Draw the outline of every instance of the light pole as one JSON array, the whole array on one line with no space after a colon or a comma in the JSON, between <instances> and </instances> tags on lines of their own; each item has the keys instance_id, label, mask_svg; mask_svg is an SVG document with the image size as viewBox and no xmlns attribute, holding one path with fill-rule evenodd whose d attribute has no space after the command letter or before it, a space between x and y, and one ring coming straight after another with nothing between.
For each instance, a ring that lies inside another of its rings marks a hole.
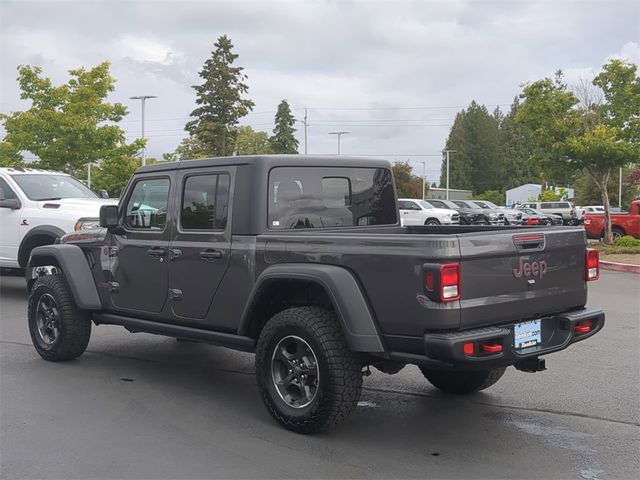
<instances>
[{"instance_id":1,"label":"light pole","mask_svg":"<svg viewBox=\"0 0 640 480\"><path fill-rule=\"evenodd\" d=\"M450 194L449 182L450 172L450 153L456 153L456 150L452 150L446 149L441 152L446 155L446 200L449 200Z\"/></svg>"},{"instance_id":2,"label":"light pole","mask_svg":"<svg viewBox=\"0 0 640 480\"><path fill-rule=\"evenodd\" d=\"M141 113L142 129L142 139L145 140L145 104L147 99L157 98L157 96L149 95L144 95L140 96L134 96L128 98L135 100L141 100L141 109L142 115ZM146 165L146 148L147 147L143 146L142 151L142 166Z\"/></svg>"},{"instance_id":3,"label":"light pole","mask_svg":"<svg viewBox=\"0 0 640 480\"><path fill-rule=\"evenodd\" d=\"M422 161L423 169L423 177L422 199L425 200L426 190L426 161Z\"/></svg>"},{"instance_id":4,"label":"light pole","mask_svg":"<svg viewBox=\"0 0 640 480\"><path fill-rule=\"evenodd\" d=\"M351 132L347 131L336 131L334 132L329 132L330 135L337 135L337 155L340 155L340 148L341 140L341 136L345 134L349 134Z\"/></svg>"},{"instance_id":5,"label":"light pole","mask_svg":"<svg viewBox=\"0 0 640 480\"><path fill-rule=\"evenodd\" d=\"M620 167L619 174L619 190L618 194L619 206L621 212L622 210L622 172L622 167Z\"/></svg>"},{"instance_id":6,"label":"light pole","mask_svg":"<svg viewBox=\"0 0 640 480\"><path fill-rule=\"evenodd\" d=\"M91 167L92 165L95 166L99 165L99 163L95 162L88 162L87 165L87 187L90 188L91 188Z\"/></svg>"}]
</instances>

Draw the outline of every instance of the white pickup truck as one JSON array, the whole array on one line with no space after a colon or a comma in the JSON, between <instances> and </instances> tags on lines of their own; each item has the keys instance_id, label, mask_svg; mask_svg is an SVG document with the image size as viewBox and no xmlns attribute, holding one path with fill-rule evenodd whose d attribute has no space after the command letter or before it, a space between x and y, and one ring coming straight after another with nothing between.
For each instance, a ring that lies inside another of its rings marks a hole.
<instances>
[{"instance_id":1,"label":"white pickup truck","mask_svg":"<svg viewBox=\"0 0 640 480\"><path fill-rule=\"evenodd\" d=\"M455 210L437 208L421 199L405 199L401 198L397 200L400 213L400 218L402 226L415 225L451 225L460 223L460 214Z\"/></svg>"},{"instance_id":2,"label":"white pickup truck","mask_svg":"<svg viewBox=\"0 0 640 480\"><path fill-rule=\"evenodd\" d=\"M99 210L102 205L117 204L118 199L103 199L72 176L63 173L36 169L20 168L0 168L0 268L25 268L32 249L37 246L52 244L63 234L76 230L99 228ZM102 196L108 196L103 190Z\"/></svg>"}]
</instances>

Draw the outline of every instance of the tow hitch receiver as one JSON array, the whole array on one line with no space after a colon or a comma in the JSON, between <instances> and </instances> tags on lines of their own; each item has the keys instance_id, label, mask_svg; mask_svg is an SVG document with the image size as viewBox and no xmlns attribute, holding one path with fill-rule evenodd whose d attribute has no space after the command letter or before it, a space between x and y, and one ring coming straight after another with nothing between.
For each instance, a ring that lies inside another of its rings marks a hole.
<instances>
[{"instance_id":1,"label":"tow hitch receiver","mask_svg":"<svg viewBox=\"0 0 640 480\"><path fill-rule=\"evenodd\" d=\"M514 367L518 370L523 372L532 373L538 372L546 370L545 359L537 358L531 358L533 359L528 359L514 364Z\"/></svg>"}]
</instances>

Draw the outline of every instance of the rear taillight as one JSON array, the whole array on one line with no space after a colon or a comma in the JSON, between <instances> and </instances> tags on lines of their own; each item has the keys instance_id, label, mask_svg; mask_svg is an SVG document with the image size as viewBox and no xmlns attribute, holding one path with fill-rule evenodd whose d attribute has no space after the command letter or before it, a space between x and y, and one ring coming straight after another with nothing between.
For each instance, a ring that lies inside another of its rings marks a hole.
<instances>
[{"instance_id":1,"label":"rear taillight","mask_svg":"<svg viewBox=\"0 0 640 480\"><path fill-rule=\"evenodd\" d=\"M599 250L595 249L588 248L585 252L585 281L593 281L599 279Z\"/></svg>"},{"instance_id":2,"label":"rear taillight","mask_svg":"<svg viewBox=\"0 0 640 480\"><path fill-rule=\"evenodd\" d=\"M456 262L451 264L444 264L440 266L440 298L442 302L449 302L457 300L460 298L460 265Z\"/></svg>"}]
</instances>

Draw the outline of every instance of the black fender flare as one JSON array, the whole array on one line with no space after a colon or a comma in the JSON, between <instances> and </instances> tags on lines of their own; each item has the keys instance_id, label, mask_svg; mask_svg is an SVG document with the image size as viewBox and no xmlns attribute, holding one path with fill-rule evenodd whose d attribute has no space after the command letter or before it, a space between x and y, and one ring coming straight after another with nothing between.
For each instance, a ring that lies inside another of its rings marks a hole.
<instances>
[{"instance_id":1,"label":"black fender flare","mask_svg":"<svg viewBox=\"0 0 640 480\"><path fill-rule=\"evenodd\" d=\"M275 280L301 280L318 284L324 289L332 303L340 322L349 347L355 352L384 353L385 349L371 310L365 297L355 277L346 269L338 266L321 264L281 264L269 267L260 274L251 292L242 317L238 331L239 335L246 335L249 329L251 320L251 307L259 298L261 288Z\"/></svg>"},{"instance_id":2,"label":"black fender flare","mask_svg":"<svg viewBox=\"0 0 640 480\"><path fill-rule=\"evenodd\" d=\"M58 227L49 225L40 225L33 228L27 232L21 241L18 251L18 260L22 267L25 267L29 259L29 257L25 258L27 245L29 240L35 236L40 235L45 235L53 237L55 239L62 237L66 233ZM19 261L24 257L24 263Z\"/></svg>"},{"instance_id":3,"label":"black fender flare","mask_svg":"<svg viewBox=\"0 0 640 480\"><path fill-rule=\"evenodd\" d=\"M85 310L100 310L102 306L88 262L81 248L76 245L68 244L57 244L37 247L32 250L26 271L28 285L33 278L32 271L34 267L52 264L52 260L60 267L78 308Z\"/></svg>"}]
</instances>

